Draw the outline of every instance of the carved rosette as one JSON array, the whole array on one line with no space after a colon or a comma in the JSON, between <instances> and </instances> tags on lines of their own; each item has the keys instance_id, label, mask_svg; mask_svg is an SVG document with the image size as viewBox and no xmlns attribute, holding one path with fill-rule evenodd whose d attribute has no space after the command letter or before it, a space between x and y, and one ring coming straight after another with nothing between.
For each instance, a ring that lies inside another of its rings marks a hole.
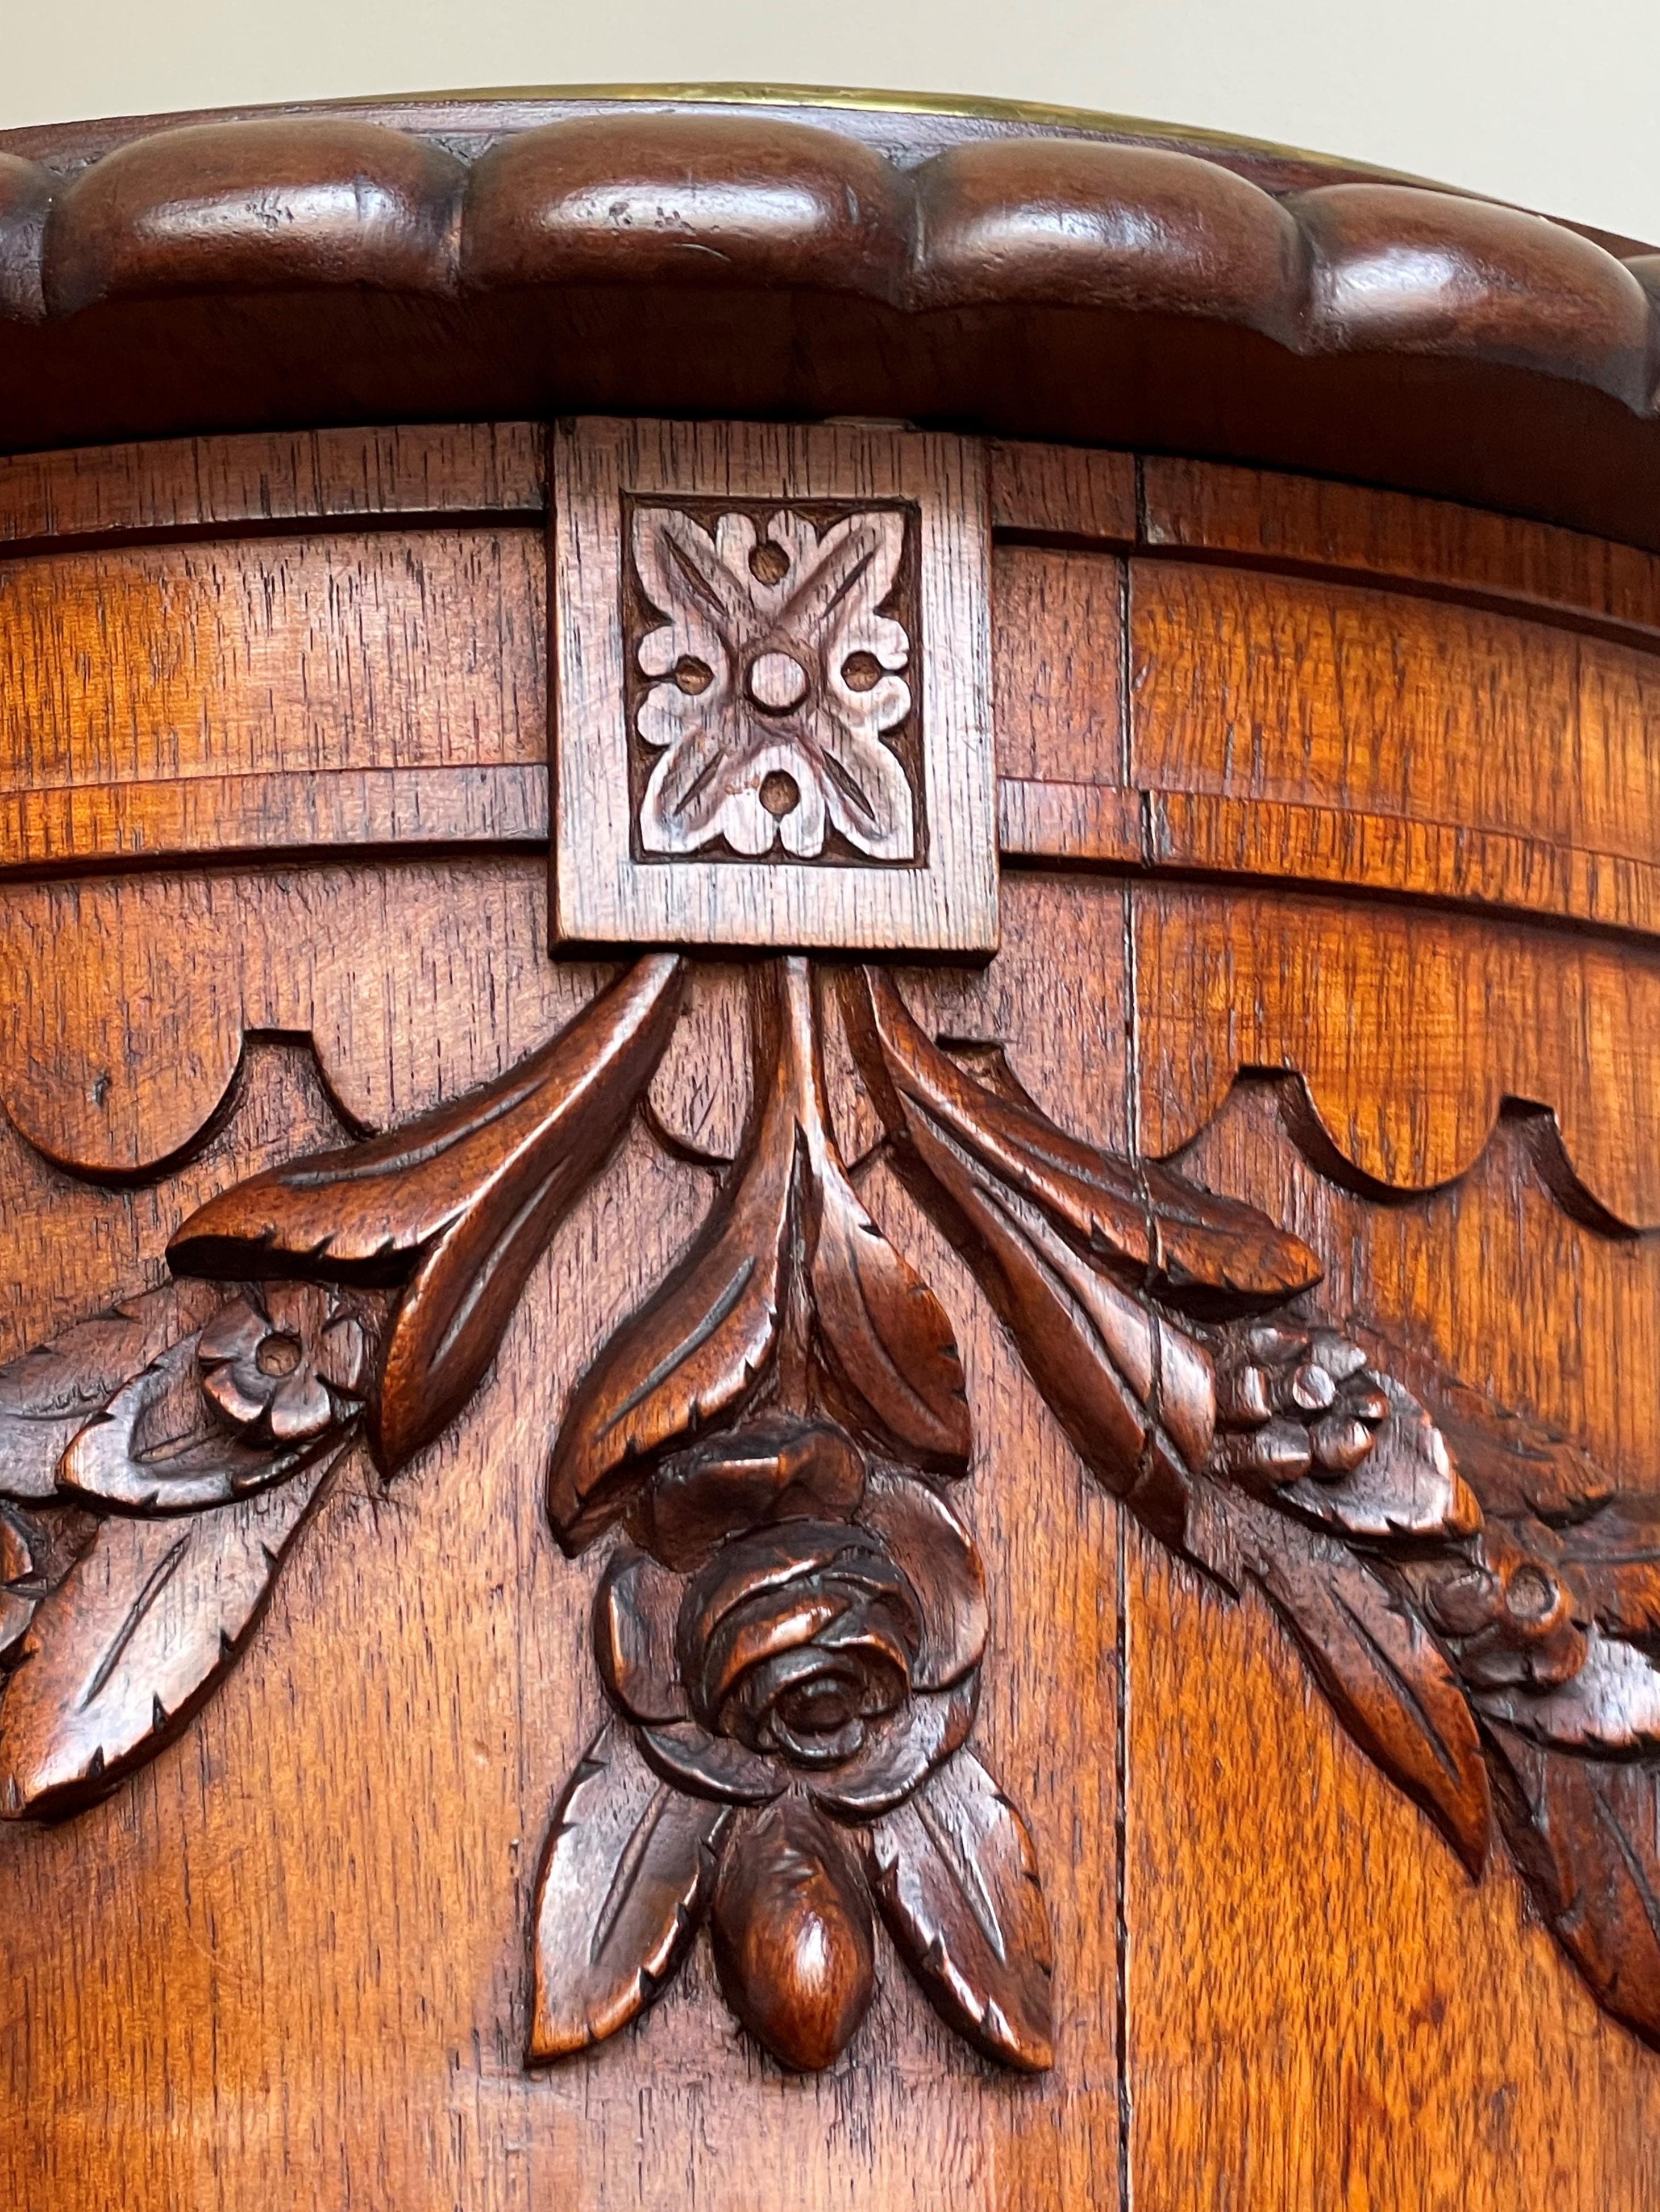
<instances>
[{"instance_id":1,"label":"carved rosette","mask_svg":"<svg viewBox=\"0 0 1660 2212\"><path fill-rule=\"evenodd\" d=\"M604 1347L565 1405L548 1464L547 1511L567 1552L608 1540L588 1656L611 1711L559 1797L534 1901L529 2057L564 2058L617 2031L666 1988L706 1922L721 1988L745 2027L789 2068L829 2065L857 2031L877 1983L879 1929L944 2019L990 2057L1030 2070L1049 2063L1054 2030L1051 1947L1035 1841L971 1742L988 1633L984 1577L961 1499L975 1439L946 1311L871 1216L838 1150L826 1109L821 1032L835 998L885 1153L969 1265L1090 1473L1223 1595L1265 1594L1349 1735L1436 1822L1474 1876L1486 1865L1495 1817L1540 1911L1607 2008L1660 2045L1660 1551L1652 1497L1615 1482L1569 1441L1466 1389L1420 1353L1319 1316L1315 1255L1266 1218L1153 1162L1104 1152L1048 1121L994 1054L953 1054L921 1029L881 968L820 972L793 957L749 969L753 1109L738 1157L680 1263ZM234 1661L292 1545L345 1451L360 1438L389 1480L462 1411L485 1374L530 1270L641 1104L678 1018L687 963L670 954L639 961L551 1042L495 1084L389 1136L277 1167L210 1200L172 1240L173 1278L0 1369L0 1814L49 1818L86 1805L175 1735Z\"/></svg>"},{"instance_id":2,"label":"carved rosette","mask_svg":"<svg viewBox=\"0 0 1660 2212\"><path fill-rule=\"evenodd\" d=\"M903 676L913 647L903 624L882 611L895 592L907 528L903 507L855 511L823 526L787 508L756 518L734 511L713 517L710 528L679 508L644 505L635 510L631 536L635 571L652 608L662 614L630 642L649 686L636 714L638 735L655 758L640 803L637 835L647 854L684 855L723 840L734 854L757 859L777 847L794 860L818 860L832 834L873 860L908 862L917 850L916 798L901 761L885 738L912 710L912 690Z\"/></svg>"},{"instance_id":3,"label":"carved rosette","mask_svg":"<svg viewBox=\"0 0 1660 2212\"><path fill-rule=\"evenodd\" d=\"M744 2023L788 2066L827 2065L858 2027L874 1990L873 1906L880 1907L898 1948L947 2019L991 2055L1030 2069L1049 2063L1050 1958L1047 1924L1025 1826L963 1744L974 1719L987 1622L982 1572L970 1538L938 1492L921 1479L869 1465L846 1433L829 1425L764 1419L691 1456L646 1505L640 1524L659 1554L627 1544L612 1555L596 1605L597 1662L620 1718L595 1740L562 1809L538 1889L534 2059L565 2056L623 2024L672 1972L703 1911L712 1905L716 1965L728 1999ZM618 1880L643 1826L667 1821L683 1838L682 1878L660 1895L666 1922L651 1966L594 1938L595 1885L581 1825L605 1817L638 1761L659 1780L632 1830L617 1822ZM979 1847L952 1849L952 1834L965 1802L987 1808L1020 1881L1012 1890ZM976 1897L1000 1956L993 1962L966 1908Z\"/></svg>"},{"instance_id":4,"label":"carved rosette","mask_svg":"<svg viewBox=\"0 0 1660 2212\"><path fill-rule=\"evenodd\" d=\"M997 805L990 690L990 492L984 447L975 440L879 423L666 422L632 417L576 419L554 425L549 445L552 552L553 914L561 942L672 945L992 951L998 939Z\"/></svg>"}]
</instances>

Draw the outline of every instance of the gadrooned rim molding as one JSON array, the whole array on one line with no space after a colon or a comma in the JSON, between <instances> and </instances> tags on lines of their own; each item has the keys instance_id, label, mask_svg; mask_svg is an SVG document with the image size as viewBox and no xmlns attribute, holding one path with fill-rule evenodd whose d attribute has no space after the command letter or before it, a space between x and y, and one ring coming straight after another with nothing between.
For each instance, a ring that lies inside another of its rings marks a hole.
<instances>
[{"instance_id":1,"label":"gadrooned rim molding","mask_svg":"<svg viewBox=\"0 0 1660 2212\"><path fill-rule=\"evenodd\" d=\"M135 137L71 173L0 153L0 449L173 433L183 423L162 391L162 342L218 354L192 428L372 418L378 376L388 418L562 406L551 340L512 335L556 325L564 364L580 356L587 313L613 336L684 316L706 369L615 377L618 411L677 403L689 412L866 412L1097 442L1180 442L1193 416L1192 450L1319 467L1353 472L1652 542L1659 504L1630 470L1660 469L1660 252L1621 258L1576 230L1518 210L1405 182L1345 181L1276 195L1214 160L1157 147L1070 136L981 136L908 163L848 134L757 108L703 110L605 102L590 113L508 134L469 161L432 137L338 114L192 123ZM766 301L751 369L711 358L707 337L733 295ZM301 295L323 303L313 328L293 313L280 329L294 400L289 415L268 345L281 301ZM1578 434L1636 447L1541 459L1540 441ZM566 379L582 409L612 400L599 369ZM353 334L350 374L328 380L343 318ZM204 301L228 311L210 346L198 343ZM1460 456L1492 423L1495 446L1481 465ZM1323 427L1305 440L1296 428L1313 394ZM1252 414L1283 418L1253 451ZM1128 355L1136 403L1119 405ZM1630 427L1582 414L1588 401ZM1426 420L1446 392L1454 414ZM1158 386L1190 386L1166 405Z\"/></svg>"}]
</instances>

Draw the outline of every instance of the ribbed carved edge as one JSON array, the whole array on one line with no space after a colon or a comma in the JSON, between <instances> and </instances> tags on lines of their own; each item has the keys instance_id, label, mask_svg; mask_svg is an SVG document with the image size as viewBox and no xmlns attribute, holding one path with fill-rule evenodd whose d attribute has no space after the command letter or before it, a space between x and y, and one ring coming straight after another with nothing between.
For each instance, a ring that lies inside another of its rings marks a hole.
<instances>
[{"instance_id":1,"label":"ribbed carved edge","mask_svg":"<svg viewBox=\"0 0 1660 2212\"><path fill-rule=\"evenodd\" d=\"M1064 137L1014 137L958 144L907 170L846 136L769 116L611 111L519 133L467 165L425 137L338 117L200 124L131 139L64 183L41 166L0 155L0 321L65 319L100 302L341 286L433 297L590 283L838 293L903 313L1037 305L1201 319L1252 331L1294 354L1400 353L1523 368L1601 391L1639 416L1656 412L1660 256L1620 260L1577 232L1518 210L1409 185L1344 182L1278 198L1215 162L1182 152Z\"/></svg>"}]
</instances>

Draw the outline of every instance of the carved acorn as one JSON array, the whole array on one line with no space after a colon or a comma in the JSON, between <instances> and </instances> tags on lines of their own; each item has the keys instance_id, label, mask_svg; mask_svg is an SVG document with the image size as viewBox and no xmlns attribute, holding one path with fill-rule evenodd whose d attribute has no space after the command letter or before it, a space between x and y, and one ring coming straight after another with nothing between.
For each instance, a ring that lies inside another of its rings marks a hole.
<instances>
[{"instance_id":1,"label":"carved acorn","mask_svg":"<svg viewBox=\"0 0 1660 2212\"><path fill-rule=\"evenodd\" d=\"M818 2070L830 2064L850 2040L868 2008L875 1988L873 1914L862 1873L830 1825L805 1799L789 1795L746 1816L725 1853L714 1902L712 1928L714 1954L721 1987L734 2013L782 2063L797 2070Z\"/></svg>"}]
</instances>

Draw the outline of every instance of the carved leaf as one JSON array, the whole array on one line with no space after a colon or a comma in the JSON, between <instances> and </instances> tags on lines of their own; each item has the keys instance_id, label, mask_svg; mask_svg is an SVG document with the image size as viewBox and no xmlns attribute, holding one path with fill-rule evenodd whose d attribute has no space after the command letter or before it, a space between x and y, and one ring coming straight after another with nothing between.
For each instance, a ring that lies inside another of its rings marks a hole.
<instances>
[{"instance_id":1,"label":"carved leaf","mask_svg":"<svg viewBox=\"0 0 1660 2212\"><path fill-rule=\"evenodd\" d=\"M1387 1338L1353 1318L1347 1324L1377 1370L1393 1376L1426 1406L1442 1433L1451 1462L1488 1515L1537 1516L1548 1522L1578 1521L1609 1502L1615 1493L1612 1480L1578 1444L1541 1421L1496 1403L1449 1373L1416 1347Z\"/></svg>"},{"instance_id":2,"label":"carved leaf","mask_svg":"<svg viewBox=\"0 0 1660 2212\"><path fill-rule=\"evenodd\" d=\"M911 1131L912 1158L926 1178L925 1202L946 1202L946 1223L1015 1340L1032 1378L1088 1468L1168 1542L1181 1543L1185 1521L1187 1471L1203 1466L1212 1440L1214 1401L1209 1361L1204 1348L1118 1282L1085 1261L1030 1200L921 1123Z\"/></svg>"},{"instance_id":3,"label":"carved leaf","mask_svg":"<svg viewBox=\"0 0 1660 2212\"><path fill-rule=\"evenodd\" d=\"M1536 1520L1525 1523L1529 1547L1550 1559L1572 1585L1587 1614L1614 1632L1637 1638L1660 1635L1660 1521L1652 1516L1653 1498L1623 1498L1560 1529L1548 1529Z\"/></svg>"},{"instance_id":4,"label":"carved leaf","mask_svg":"<svg viewBox=\"0 0 1660 2212\"><path fill-rule=\"evenodd\" d=\"M938 1472L956 1474L965 1472L973 1441L960 1358L949 1321L935 1296L888 1243L858 1200L826 1147L818 1176L819 1209L811 1279L822 1348L851 1407L865 1409L863 1425L897 1447L900 1454Z\"/></svg>"},{"instance_id":5,"label":"carved leaf","mask_svg":"<svg viewBox=\"0 0 1660 2212\"><path fill-rule=\"evenodd\" d=\"M700 960L688 967L679 1018L644 1097L642 1116L653 1134L672 1156L722 1172L737 1158L750 1119L752 1078L747 970L721 963Z\"/></svg>"},{"instance_id":6,"label":"carved leaf","mask_svg":"<svg viewBox=\"0 0 1660 2212\"><path fill-rule=\"evenodd\" d=\"M1256 1208L1211 1194L1155 1163L1135 1163L1080 1143L1052 1124L1005 1069L996 1091L976 1080L931 1042L910 1017L886 973L868 968L848 981L848 1029L862 1073L892 1137L932 1162L948 1149L1037 1205L1086 1256L1134 1286L1152 1290L1178 1305L1231 1310L1286 1298L1316 1284L1323 1270L1309 1249Z\"/></svg>"},{"instance_id":7,"label":"carved leaf","mask_svg":"<svg viewBox=\"0 0 1660 2212\"><path fill-rule=\"evenodd\" d=\"M645 1765L627 1726L608 1720L591 1743L562 1796L538 1882L535 1906L533 2013L528 2056L532 2063L567 2057L614 2033L649 2004L676 1972L708 1905L718 1847L731 1817L729 1808L678 1792Z\"/></svg>"},{"instance_id":8,"label":"carved leaf","mask_svg":"<svg viewBox=\"0 0 1660 2212\"><path fill-rule=\"evenodd\" d=\"M1650 1765L1594 1759L1535 1746L1507 1727L1492 1726L1499 1815L1509 1844L1547 1921L1602 2004L1653 2045L1660 2048L1660 1777Z\"/></svg>"},{"instance_id":9,"label":"carved leaf","mask_svg":"<svg viewBox=\"0 0 1660 2212\"><path fill-rule=\"evenodd\" d=\"M789 1250L797 1232L797 1129L788 1086L776 1073L762 1103L761 1118L739 1164L690 1253L653 1297L612 1337L574 1392L549 1468L549 1515L567 1551L578 1552L621 1510L632 1487L660 1455L741 1407L775 1351Z\"/></svg>"},{"instance_id":10,"label":"carved leaf","mask_svg":"<svg viewBox=\"0 0 1660 2212\"><path fill-rule=\"evenodd\" d=\"M1627 1753L1660 1748L1660 1671L1645 1653L1593 1626L1586 1632L1584 1662L1561 1686L1538 1692L1522 1688L1489 1692L1481 1697L1482 1710L1542 1741L1585 1752Z\"/></svg>"},{"instance_id":11,"label":"carved leaf","mask_svg":"<svg viewBox=\"0 0 1660 2212\"><path fill-rule=\"evenodd\" d=\"M949 2025L994 2059L1027 2071L1045 2070L1053 2061L1052 1945L1031 1839L1018 1813L971 1753L964 1749L927 1780L909 1800L872 1826L868 1846L873 1891L895 1942L932 2003Z\"/></svg>"},{"instance_id":12,"label":"carved leaf","mask_svg":"<svg viewBox=\"0 0 1660 2212\"><path fill-rule=\"evenodd\" d=\"M207 1286L170 1284L115 1304L108 1312L74 1326L46 1346L30 1350L0 1370L0 1494L22 1500L51 1498L57 1489L58 1459L85 1421L104 1406L118 1389L184 1333L199 1325L220 1300L220 1292Z\"/></svg>"},{"instance_id":13,"label":"carved leaf","mask_svg":"<svg viewBox=\"0 0 1660 2212\"><path fill-rule=\"evenodd\" d=\"M1404 1376L1433 1413L1454 1463L1488 1514L1537 1513L1554 1521L1591 1512L1612 1498L1615 1489L1610 1476L1578 1444L1526 1416L1483 1401L1461 1388L1450 1407L1438 1389L1423 1387L1409 1371Z\"/></svg>"},{"instance_id":14,"label":"carved leaf","mask_svg":"<svg viewBox=\"0 0 1660 2212\"><path fill-rule=\"evenodd\" d=\"M1489 1790L1475 1719L1451 1664L1414 1612L1346 1547L1251 1500L1229 1498L1226 1511L1244 1534L1243 1556L1299 1645L1314 1675L1355 1741L1433 1819L1473 1874L1479 1874L1486 1860L1490 1827Z\"/></svg>"},{"instance_id":15,"label":"carved leaf","mask_svg":"<svg viewBox=\"0 0 1660 2212\"><path fill-rule=\"evenodd\" d=\"M148 1759L183 1726L232 1665L267 1597L276 1572L338 1455L340 1446L281 1488L181 1520L106 1519L57 1589L41 1601L23 1640L21 1659L0 1704L0 1815L13 1818L70 1811L98 1797L122 1774Z\"/></svg>"},{"instance_id":16,"label":"carved leaf","mask_svg":"<svg viewBox=\"0 0 1660 2212\"><path fill-rule=\"evenodd\" d=\"M494 1356L526 1275L565 1212L619 1139L665 1046L678 1009L680 958L666 954L639 961L550 1042L502 1079L386 1138L300 1161L253 1177L200 1208L172 1240L168 1258L179 1273L394 1284L411 1276L392 1322L370 1421L371 1441L382 1471L393 1472L445 1426L469 1398Z\"/></svg>"},{"instance_id":17,"label":"carved leaf","mask_svg":"<svg viewBox=\"0 0 1660 2212\"><path fill-rule=\"evenodd\" d=\"M852 1191L828 1134L811 977L799 958L757 974L751 1000L758 1067L754 1113L738 1166L690 1253L660 1290L614 1336L575 1390L549 1470L550 1515L569 1550L589 1541L664 1455L740 1411L787 1353L792 1372L781 1389L805 1389L810 1334L841 1413L884 1447L944 1474L963 1472L971 1441L961 1366L948 1320L934 1296L885 1240ZM803 1291L812 1296L811 1332Z\"/></svg>"},{"instance_id":18,"label":"carved leaf","mask_svg":"<svg viewBox=\"0 0 1660 2212\"><path fill-rule=\"evenodd\" d=\"M1216 1430L1216 1380L1207 1348L1148 1296L1237 1310L1305 1288L1320 1273L1310 1253L1253 1209L1213 1199L1176 1176L1091 1150L1055 1129L1006 1078L994 1090L965 1073L922 1036L885 975L867 969L849 986L848 1025L862 1073L896 1142L901 1169L970 1263L1016 1341L1032 1377L1085 1462L1165 1542L1183 1545L1190 1476L1207 1463Z\"/></svg>"},{"instance_id":19,"label":"carved leaf","mask_svg":"<svg viewBox=\"0 0 1660 2212\"><path fill-rule=\"evenodd\" d=\"M908 1580L920 1611L921 1640L909 1669L913 1692L947 1688L981 1662L989 1626L982 1567L974 1540L939 1494L923 1483L886 1471L873 1471L859 1510L860 1523L878 1535Z\"/></svg>"}]
</instances>

